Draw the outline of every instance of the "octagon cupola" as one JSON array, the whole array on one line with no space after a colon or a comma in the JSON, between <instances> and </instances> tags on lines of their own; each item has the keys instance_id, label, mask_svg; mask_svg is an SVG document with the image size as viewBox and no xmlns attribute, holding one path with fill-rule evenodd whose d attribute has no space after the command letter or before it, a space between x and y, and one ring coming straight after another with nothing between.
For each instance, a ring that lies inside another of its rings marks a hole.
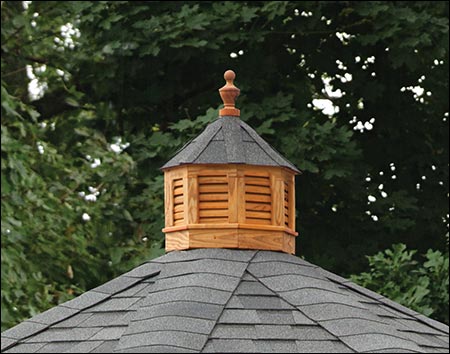
<instances>
[{"instance_id":1,"label":"octagon cupola","mask_svg":"<svg viewBox=\"0 0 450 354\"><path fill-rule=\"evenodd\" d=\"M166 251L181 250L197 248L225 248L271 250L295 254L295 238L298 234L295 230L295 176L300 171L265 141L248 125L240 119L240 111L235 106L235 101L241 91L234 85L235 73L229 69L224 76L226 83L219 91L224 104L217 119L208 125L204 131L181 149L174 157L163 166L165 185L165 217Z\"/></svg>"}]
</instances>

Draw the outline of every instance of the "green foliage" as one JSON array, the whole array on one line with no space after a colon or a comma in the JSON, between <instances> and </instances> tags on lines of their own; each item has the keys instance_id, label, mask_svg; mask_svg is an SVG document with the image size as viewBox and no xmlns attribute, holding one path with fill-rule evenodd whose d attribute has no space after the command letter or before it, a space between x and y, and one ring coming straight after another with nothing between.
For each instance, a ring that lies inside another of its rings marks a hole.
<instances>
[{"instance_id":1,"label":"green foliage","mask_svg":"<svg viewBox=\"0 0 450 354\"><path fill-rule=\"evenodd\" d=\"M394 244L392 248L368 257L371 272L364 272L358 275L352 275L352 280L385 296L397 302L428 316L432 315L437 319L448 324L449 320L449 258L448 249L444 254L439 251L428 250L424 256L423 264L414 259L417 250L407 250L406 244Z\"/></svg>"},{"instance_id":2,"label":"green foliage","mask_svg":"<svg viewBox=\"0 0 450 354\"><path fill-rule=\"evenodd\" d=\"M163 179L159 167L217 116L222 73L229 68L235 70L241 94L237 102L244 120L254 127L265 139L305 172L297 178L298 251L311 261L346 276L364 270L364 255L403 241L423 254L429 248L442 251L442 240L448 229L448 2L314 2L310 1L222 2L33 1L25 9L22 2L2 1L1 113L2 149L2 329L94 286L163 251ZM314 99L329 100L335 107L333 114L325 114L311 104ZM374 117L373 130L355 131L356 120L366 124ZM345 95L334 95L324 88L324 79ZM424 93L415 97L411 89L421 85ZM367 196L375 195L378 201L367 204ZM28 87L42 87L30 96ZM381 196L380 183L384 186L386 197Z\"/></svg>"}]
</instances>

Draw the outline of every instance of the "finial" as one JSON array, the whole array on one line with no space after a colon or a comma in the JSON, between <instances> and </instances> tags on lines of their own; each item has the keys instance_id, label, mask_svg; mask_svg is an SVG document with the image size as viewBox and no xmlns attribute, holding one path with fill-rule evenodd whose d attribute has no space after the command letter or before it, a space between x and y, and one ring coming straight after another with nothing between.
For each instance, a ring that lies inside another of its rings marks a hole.
<instances>
[{"instance_id":1,"label":"finial","mask_svg":"<svg viewBox=\"0 0 450 354\"><path fill-rule=\"evenodd\" d=\"M226 84L219 90L219 92L224 104L224 108L219 111L219 116L235 116L240 117L240 110L235 107L235 99L239 96L240 90L235 86L233 82L236 76L233 70L227 70L224 74L224 79L226 80Z\"/></svg>"}]
</instances>

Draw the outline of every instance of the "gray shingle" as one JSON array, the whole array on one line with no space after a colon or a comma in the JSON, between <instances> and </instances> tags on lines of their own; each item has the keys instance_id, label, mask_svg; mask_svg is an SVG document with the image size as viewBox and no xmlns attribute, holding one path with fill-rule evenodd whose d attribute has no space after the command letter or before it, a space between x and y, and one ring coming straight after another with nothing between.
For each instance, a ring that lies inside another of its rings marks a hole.
<instances>
[{"instance_id":1,"label":"gray shingle","mask_svg":"<svg viewBox=\"0 0 450 354\"><path fill-rule=\"evenodd\" d=\"M410 350L395 348L388 348L390 349L377 350L371 351L367 351L367 353L418 353L415 351Z\"/></svg>"},{"instance_id":2,"label":"gray shingle","mask_svg":"<svg viewBox=\"0 0 450 354\"><path fill-rule=\"evenodd\" d=\"M69 317L79 312L79 310L66 307L60 305L50 309L40 314L33 317L31 321L45 324L49 324L47 325L53 324Z\"/></svg>"},{"instance_id":3,"label":"gray shingle","mask_svg":"<svg viewBox=\"0 0 450 354\"><path fill-rule=\"evenodd\" d=\"M207 335L198 334L176 331L160 331L158 332L133 334L129 335L125 335L120 339L118 349L122 349L135 348L143 346L156 345L165 345L183 347L188 349L199 350L203 347L207 339Z\"/></svg>"},{"instance_id":4,"label":"gray shingle","mask_svg":"<svg viewBox=\"0 0 450 354\"><path fill-rule=\"evenodd\" d=\"M235 294L242 295L274 295L274 293L261 284L261 283L253 281L242 281L237 288Z\"/></svg>"},{"instance_id":5,"label":"gray shingle","mask_svg":"<svg viewBox=\"0 0 450 354\"><path fill-rule=\"evenodd\" d=\"M255 325L256 338L261 339L293 339L295 338L293 334L291 326L287 325L280 324L278 325Z\"/></svg>"},{"instance_id":6,"label":"gray shingle","mask_svg":"<svg viewBox=\"0 0 450 354\"><path fill-rule=\"evenodd\" d=\"M115 350L114 353L198 353L198 351L190 349L167 345L153 345L151 346L144 346L136 348L125 349L121 350Z\"/></svg>"},{"instance_id":7,"label":"gray shingle","mask_svg":"<svg viewBox=\"0 0 450 354\"><path fill-rule=\"evenodd\" d=\"M218 304L223 305L227 302L231 295L231 292L225 292L225 291L192 286L193 287L185 287L160 291L151 293L143 300L142 305L144 307L162 303L170 303L178 301L192 301L213 304Z\"/></svg>"},{"instance_id":8,"label":"gray shingle","mask_svg":"<svg viewBox=\"0 0 450 354\"><path fill-rule=\"evenodd\" d=\"M297 168L283 157L272 147L266 142L249 126L237 117L230 117L226 116L219 118L207 126L203 132L177 152L175 156L162 167L163 169L187 163L193 164L198 163L207 163L211 164L220 163L239 163L274 166L286 167L299 173Z\"/></svg>"},{"instance_id":9,"label":"gray shingle","mask_svg":"<svg viewBox=\"0 0 450 354\"><path fill-rule=\"evenodd\" d=\"M136 284L128 289L125 290L115 294L112 296L113 298L124 297L144 297L148 294L148 290L146 293L145 289L149 289L153 286L146 283L143 282Z\"/></svg>"},{"instance_id":10,"label":"gray shingle","mask_svg":"<svg viewBox=\"0 0 450 354\"><path fill-rule=\"evenodd\" d=\"M239 309L243 309L244 307L244 306L239 299L239 297L237 296L232 296L228 302L227 303L225 307L226 308Z\"/></svg>"},{"instance_id":11,"label":"gray shingle","mask_svg":"<svg viewBox=\"0 0 450 354\"><path fill-rule=\"evenodd\" d=\"M272 276L263 279L264 284L272 290L278 292L282 292L296 290L300 289L313 287L314 288L325 289L333 291L339 291L336 285L325 279L318 279L305 276L297 274L291 274L287 275Z\"/></svg>"},{"instance_id":12,"label":"gray shingle","mask_svg":"<svg viewBox=\"0 0 450 354\"><path fill-rule=\"evenodd\" d=\"M16 339L9 338L5 336L2 335L1 340L1 351L2 351L8 348L18 342L17 341Z\"/></svg>"},{"instance_id":13,"label":"gray shingle","mask_svg":"<svg viewBox=\"0 0 450 354\"><path fill-rule=\"evenodd\" d=\"M282 297L292 304L297 306L332 303L346 304L351 306L364 308L361 304L348 296L344 295L324 289L310 288L306 288L282 293Z\"/></svg>"},{"instance_id":14,"label":"gray shingle","mask_svg":"<svg viewBox=\"0 0 450 354\"><path fill-rule=\"evenodd\" d=\"M278 297L274 296L259 296L239 295L238 297L240 301L246 309L270 309L275 310L290 309L294 309L293 307Z\"/></svg>"},{"instance_id":15,"label":"gray shingle","mask_svg":"<svg viewBox=\"0 0 450 354\"><path fill-rule=\"evenodd\" d=\"M317 325L313 326L300 326L278 325L255 325L257 337L259 339L270 339L277 340L281 339L304 340L332 340L336 339L336 338Z\"/></svg>"},{"instance_id":16,"label":"gray shingle","mask_svg":"<svg viewBox=\"0 0 450 354\"><path fill-rule=\"evenodd\" d=\"M310 341L304 340L306 341L296 341L297 348L299 353L350 353L355 352L349 348L349 347L338 341L333 341L329 340L325 341Z\"/></svg>"},{"instance_id":17,"label":"gray shingle","mask_svg":"<svg viewBox=\"0 0 450 354\"><path fill-rule=\"evenodd\" d=\"M153 292L164 290L177 288L189 286L197 286L214 289L227 291L231 291L235 289L239 283L239 278L216 274L188 274L186 275L168 278L159 279L155 284L152 289Z\"/></svg>"},{"instance_id":18,"label":"gray shingle","mask_svg":"<svg viewBox=\"0 0 450 354\"><path fill-rule=\"evenodd\" d=\"M383 334L372 333L370 334L352 335L350 336L340 337L340 340L346 344L351 348L359 352L363 351L378 350L394 348L402 349L411 350L419 352L421 351L420 347L414 342L389 335Z\"/></svg>"},{"instance_id":19,"label":"gray shingle","mask_svg":"<svg viewBox=\"0 0 450 354\"><path fill-rule=\"evenodd\" d=\"M388 315L386 314L385 316L397 319L398 318L409 319L413 319L414 317L409 315L402 311L398 311L390 306L385 305L385 304L380 302L378 306L382 308L384 310L390 314ZM366 305L365 305L366 307L368 306Z\"/></svg>"},{"instance_id":20,"label":"gray shingle","mask_svg":"<svg viewBox=\"0 0 450 354\"><path fill-rule=\"evenodd\" d=\"M315 268L292 263L282 263L274 261L268 261L270 262L250 263L247 270L250 274L258 278L266 285L266 284L263 280L267 277L277 276L290 274L307 276L320 279L324 279L320 272Z\"/></svg>"},{"instance_id":21,"label":"gray shingle","mask_svg":"<svg viewBox=\"0 0 450 354\"><path fill-rule=\"evenodd\" d=\"M120 326L125 326L129 324L131 319L132 314L131 312L117 311L108 312L90 313L91 316L86 320L82 322L79 326L82 327L99 327Z\"/></svg>"},{"instance_id":22,"label":"gray shingle","mask_svg":"<svg viewBox=\"0 0 450 354\"><path fill-rule=\"evenodd\" d=\"M346 281L344 285L346 287L352 290L362 294L370 298L378 300L378 299L382 298L382 296L370 290L356 284L349 281Z\"/></svg>"},{"instance_id":23,"label":"gray shingle","mask_svg":"<svg viewBox=\"0 0 450 354\"><path fill-rule=\"evenodd\" d=\"M256 310L251 310L229 309L225 309L222 314L219 320L219 323L230 323L247 324L260 323L260 320L257 314Z\"/></svg>"},{"instance_id":24,"label":"gray shingle","mask_svg":"<svg viewBox=\"0 0 450 354\"><path fill-rule=\"evenodd\" d=\"M89 339L102 329L100 328L59 328L55 329L51 328L47 330L25 340L29 343L52 342L79 341L83 341Z\"/></svg>"},{"instance_id":25,"label":"gray shingle","mask_svg":"<svg viewBox=\"0 0 450 354\"><path fill-rule=\"evenodd\" d=\"M426 324L422 323L419 321L412 319L407 319L399 318L395 320L403 325L402 329L406 331L409 331L419 333L433 334L438 335L443 335L442 331L440 331Z\"/></svg>"},{"instance_id":26,"label":"gray shingle","mask_svg":"<svg viewBox=\"0 0 450 354\"><path fill-rule=\"evenodd\" d=\"M93 336L90 340L97 340L102 341L120 339L120 338L127 329L127 327L123 326L119 327L110 327L104 328L102 329Z\"/></svg>"},{"instance_id":27,"label":"gray shingle","mask_svg":"<svg viewBox=\"0 0 450 354\"><path fill-rule=\"evenodd\" d=\"M296 326L292 326L292 330L294 338L298 340L333 340L337 338L319 326L315 325L315 326L298 325Z\"/></svg>"},{"instance_id":28,"label":"gray shingle","mask_svg":"<svg viewBox=\"0 0 450 354\"><path fill-rule=\"evenodd\" d=\"M110 295L94 291L89 291L85 293L65 303L64 302L64 306L74 309L76 309L81 310L99 303L106 299L110 297Z\"/></svg>"},{"instance_id":29,"label":"gray shingle","mask_svg":"<svg viewBox=\"0 0 450 354\"><path fill-rule=\"evenodd\" d=\"M227 275L237 277L241 277L247 265L247 263L231 261L208 259L201 259L187 262L171 263L167 263L163 268L159 277L160 279L170 277L193 273L210 273L222 275Z\"/></svg>"},{"instance_id":30,"label":"gray shingle","mask_svg":"<svg viewBox=\"0 0 450 354\"><path fill-rule=\"evenodd\" d=\"M227 339L212 339L207 342L205 347L201 352L208 353L256 353L257 349L253 341L251 340Z\"/></svg>"},{"instance_id":31,"label":"gray shingle","mask_svg":"<svg viewBox=\"0 0 450 354\"><path fill-rule=\"evenodd\" d=\"M254 277L247 272L245 272L241 279L246 281L250 281L254 282L257 281Z\"/></svg>"},{"instance_id":32,"label":"gray shingle","mask_svg":"<svg viewBox=\"0 0 450 354\"><path fill-rule=\"evenodd\" d=\"M103 341L84 341L86 342L81 342L74 345L64 353L88 353L94 350L100 346L101 344L102 346Z\"/></svg>"},{"instance_id":33,"label":"gray shingle","mask_svg":"<svg viewBox=\"0 0 450 354\"><path fill-rule=\"evenodd\" d=\"M136 321L132 321L127 331L127 334L142 333L156 331L184 331L202 334L210 334L215 324L215 321L208 320L188 317L183 317L182 312L177 316L173 316L159 317Z\"/></svg>"},{"instance_id":34,"label":"gray shingle","mask_svg":"<svg viewBox=\"0 0 450 354\"><path fill-rule=\"evenodd\" d=\"M156 275L160 272L161 266L160 264L152 262L149 262L135 268L129 272L125 273L124 276L129 277L142 278L146 278L151 277Z\"/></svg>"},{"instance_id":35,"label":"gray shingle","mask_svg":"<svg viewBox=\"0 0 450 354\"><path fill-rule=\"evenodd\" d=\"M81 312L71 317L56 324L52 325L52 328L67 328L78 327L92 315L91 313L87 313Z\"/></svg>"},{"instance_id":36,"label":"gray shingle","mask_svg":"<svg viewBox=\"0 0 450 354\"><path fill-rule=\"evenodd\" d=\"M272 261L280 262L285 263L292 263L311 267L318 268L318 267L298 257L281 252L269 251L258 251L254 258L252 259L251 263L256 263Z\"/></svg>"},{"instance_id":37,"label":"gray shingle","mask_svg":"<svg viewBox=\"0 0 450 354\"><path fill-rule=\"evenodd\" d=\"M281 340L274 341L272 340L255 340L254 343L256 347L258 353L298 353L298 349L295 341Z\"/></svg>"},{"instance_id":38,"label":"gray shingle","mask_svg":"<svg viewBox=\"0 0 450 354\"><path fill-rule=\"evenodd\" d=\"M110 341L105 341L100 345L90 352L93 353L112 353L117 346L118 346L119 340L108 340Z\"/></svg>"},{"instance_id":39,"label":"gray shingle","mask_svg":"<svg viewBox=\"0 0 450 354\"><path fill-rule=\"evenodd\" d=\"M215 326L214 330L210 336L210 338L221 339L253 339L257 338L256 335L255 325L235 325L219 324Z\"/></svg>"},{"instance_id":40,"label":"gray shingle","mask_svg":"<svg viewBox=\"0 0 450 354\"><path fill-rule=\"evenodd\" d=\"M309 305L300 307L300 310L308 317L313 320L318 321L346 318L352 317L366 319L378 320L378 317L367 310L350 306L343 304L319 304L317 305Z\"/></svg>"},{"instance_id":41,"label":"gray shingle","mask_svg":"<svg viewBox=\"0 0 450 354\"><path fill-rule=\"evenodd\" d=\"M227 154L223 152L226 152L226 146L224 141L210 141L206 149L205 149L198 155L196 159L190 163L203 164L208 164L212 163L217 164L228 164Z\"/></svg>"},{"instance_id":42,"label":"gray shingle","mask_svg":"<svg viewBox=\"0 0 450 354\"><path fill-rule=\"evenodd\" d=\"M14 339L21 339L29 336L41 331L47 327L48 326L40 323L39 323L28 321L24 321L18 325L10 329L9 329L2 333L2 337L3 336Z\"/></svg>"},{"instance_id":43,"label":"gray shingle","mask_svg":"<svg viewBox=\"0 0 450 354\"><path fill-rule=\"evenodd\" d=\"M79 343L76 342L56 342L52 343L49 343L45 345L40 349L36 352L39 353L63 353L69 350Z\"/></svg>"},{"instance_id":44,"label":"gray shingle","mask_svg":"<svg viewBox=\"0 0 450 354\"><path fill-rule=\"evenodd\" d=\"M278 310L274 311L270 310L257 310L257 315L259 319L258 323L265 324L284 324L286 325L295 324L293 313L295 311ZM310 323L313 324L313 322Z\"/></svg>"},{"instance_id":45,"label":"gray shingle","mask_svg":"<svg viewBox=\"0 0 450 354\"><path fill-rule=\"evenodd\" d=\"M365 319L351 318L342 318L338 319L320 322L320 325L333 334L337 336L343 336L355 334L382 333L387 334L391 334L397 331L393 327L385 323L378 321L369 320Z\"/></svg>"},{"instance_id":46,"label":"gray shingle","mask_svg":"<svg viewBox=\"0 0 450 354\"><path fill-rule=\"evenodd\" d=\"M293 311L293 315L294 321L296 324L303 324L305 325L314 324L316 323L309 318L303 313L298 310L299 311Z\"/></svg>"},{"instance_id":47,"label":"gray shingle","mask_svg":"<svg viewBox=\"0 0 450 354\"><path fill-rule=\"evenodd\" d=\"M418 313L397 303L387 298L382 297L377 300L384 304L388 307L393 309L410 316L415 316L419 315Z\"/></svg>"},{"instance_id":48,"label":"gray shingle","mask_svg":"<svg viewBox=\"0 0 450 354\"><path fill-rule=\"evenodd\" d=\"M204 259L210 259L223 260L245 262L249 262L257 251L253 250L243 250L217 249L209 248L207 249L194 249L186 251L173 251L166 254L156 259L152 260L152 262L159 263L165 263L180 262L197 260Z\"/></svg>"},{"instance_id":49,"label":"gray shingle","mask_svg":"<svg viewBox=\"0 0 450 354\"><path fill-rule=\"evenodd\" d=\"M198 302L177 302L173 303L159 304L140 309L134 316L134 321L164 316L176 316L180 315L188 317L204 319L217 320L222 310L222 306L218 305L197 303Z\"/></svg>"},{"instance_id":50,"label":"gray shingle","mask_svg":"<svg viewBox=\"0 0 450 354\"><path fill-rule=\"evenodd\" d=\"M437 329L447 334L448 336L449 332L449 326L443 323L436 321L425 316L420 314L420 315L415 316L416 318L424 323Z\"/></svg>"},{"instance_id":51,"label":"gray shingle","mask_svg":"<svg viewBox=\"0 0 450 354\"><path fill-rule=\"evenodd\" d=\"M120 311L126 310L129 308L138 301L141 299L132 297L130 298L112 298L89 309L90 312L99 312Z\"/></svg>"},{"instance_id":52,"label":"gray shingle","mask_svg":"<svg viewBox=\"0 0 450 354\"><path fill-rule=\"evenodd\" d=\"M243 137L241 132L242 130L238 123L238 119L234 118L235 119L224 119L222 123L222 127L221 131L223 135L227 160L228 163L246 163L247 159L245 150L241 148ZM211 157L214 159L214 156Z\"/></svg>"},{"instance_id":53,"label":"gray shingle","mask_svg":"<svg viewBox=\"0 0 450 354\"><path fill-rule=\"evenodd\" d=\"M93 291L100 293L110 294L112 295L129 288L135 284L141 281L141 279L140 278L125 276L122 275L108 282L93 289Z\"/></svg>"},{"instance_id":54,"label":"gray shingle","mask_svg":"<svg viewBox=\"0 0 450 354\"><path fill-rule=\"evenodd\" d=\"M31 344L27 343L20 343L4 352L9 353L34 353L36 352L46 344L47 343L35 343ZM2 341L3 343L3 339L2 337Z\"/></svg>"},{"instance_id":55,"label":"gray shingle","mask_svg":"<svg viewBox=\"0 0 450 354\"><path fill-rule=\"evenodd\" d=\"M413 341L414 342L420 346L423 346L431 348L448 348L448 344L447 344L439 339L434 335L430 334L425 334L410 332L396 331L395 334L398 337ZM394 334L394 331L393 333L390 334Z\"/></svg>"}]
</instances>

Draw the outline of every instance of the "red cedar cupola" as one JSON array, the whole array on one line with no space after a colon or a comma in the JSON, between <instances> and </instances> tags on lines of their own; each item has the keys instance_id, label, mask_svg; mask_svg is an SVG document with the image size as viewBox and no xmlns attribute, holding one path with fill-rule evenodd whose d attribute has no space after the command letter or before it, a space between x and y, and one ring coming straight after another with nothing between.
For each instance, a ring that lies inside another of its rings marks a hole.
<instances>
[{"instance_id":1,"label":"red cedar cupola","mask_svg":"<svg viewBox=\"0 0 450 354\"><path fill-rule=\"evenodd\" d=\"M235 76L234 71L228 70L224 76L226 83L219 91L225 107L220 110L219 118L207 126L203 132L184 147L168 162L162 167L165 177L165 217L166 251L200 248L233 248L283 251L287 253L295 253L295 247L295 176L300 171L277 152L250 127L239 118L240 112L235 106L235 101L240 91L233 83Z\"/></svg>"}]
</instances>

